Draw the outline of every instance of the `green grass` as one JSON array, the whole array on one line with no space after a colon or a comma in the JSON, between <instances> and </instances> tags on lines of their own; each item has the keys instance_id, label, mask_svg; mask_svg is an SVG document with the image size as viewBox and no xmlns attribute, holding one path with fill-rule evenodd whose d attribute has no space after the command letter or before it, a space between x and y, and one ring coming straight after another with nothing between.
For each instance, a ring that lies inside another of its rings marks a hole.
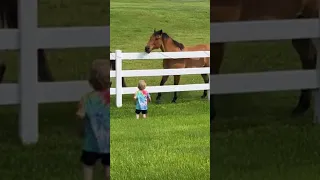
<instances>
[{"instance_id":1,"label":"green grass","mask_svg":"<svg viewBox=\"0 0 320 180\"><path fill-rule=\"evenodd\" d=\"M254 180L258 179L265 180L311 180L320 178L319 168L320 158L318 152L319 147L318 140L320 127L312 124L313 113L312 108L303 116L299 118L291 118L290 113L297 103L299 91L284 91L282 92L256 93L249 94L227 95L222 95L217 97L217 115L214 132L211 136L211 169L212 179L238 180ZM297 55L293 50L289 42L283 42L249 43L234 43L229 45L228 48L225 61L222 68L222 73L236 73L281 70L300 69L300 63Z\"/></svg>"},{"instance_id":2,"label":"green grass","mask_svg":"<svg viewBox=\"0 0 320 180\"><path fill-rule=\"evenodd\" d=\"M185 92L179 94L178 104L171 104L172 93L163 93L163 105L150 104L150 117L146 120L135 120L134 107L131 96L124 96L124 105L121 109L114 106L115 102L112 98L111 131L112 150L111 157L112 161L111 169L112 179L209 179L209 103L205 100L200 100L201 92ZM75 118L76 103L60 103L58 104L41 104L39 108L40 138L38 144L30 146L22 146L18 137L18 106L1 106L0 111L0 173L3 179L19 179L76 180L81 179L81 165L79 160L81 151L81 140L78 136L77 127L78 123ZM119 49L124 51L141 52L154 28L162 28L176 39L186 44L209 42L209 0L198 3L186 2L182 7L181 3L167 1L163 2L153 1L147 4L140 1L113 1L111 7L111 37L112 50ZM60 26L104 25L108 24L108 2L95 0L66 0L58 1L40 0L39 7L39 22L41 27ZM110 56L107 48L80 48L61 50L47 50L49 63L55 77L60 81L85 79L89 65L93 59ZM8 72L5 77L5 82L17 82L17 53L12 51L0 52L0 57L8 63ZM161 68L161 61L144 61L145 63L137 62L125 63L125 69ZM180 84L193 83L202 83L202 77L198 76L183 76ZM159 84L160 77L146 78L149 86ZM130 78L126 80L130 86L135 86L138 78ZM96 179L101 179L102 171L97 174ZM144 4L144 8L139 7ZM169 7L169 11L164 9ZM188 28L184 24L189 24Z\"/></svg>"},{"instance_id":3,"label":"green grass","mask_svg":"<svg viewBox=\"0 0 320 180\"><path fill-rule=\"evenodd\" d=\"M146 120L134 120L134 107L130 96L125 96L123 108L115 108L113 99L111 128L112 134L112 179L208 179L209 168L208 159L210 154L211 178L219 180L313 180L319 178L319 126L312 125L312 109L303 117L291 119L290 114L297 101L299 91L287 91L285 92L261 93L234 95L225 95L217 97L217 116L214 133L211 138L211 153L209 149L209 105L206 100L200 101L201 92L179 92L178 104L170 104L172 93L164 93L162 105L150 104L150 117ZM32 179L36 180L81 179L81 167L79 160L82 140L77 137L76 127L77 123L74 117L76 103L40 105L40 139L38 145L23 147L18 140L18 108L14 106L1 106L0 111L0 174L3 179ZM154 28L161 28L175 39L187 45L209 42L209 10L208 1L195 2L181 1L122 1L118 0L111 3L111 50L120 49L127 52L141 52ZM234 43L229 45L222 68L222 73L233 73L296 69L300 69L300 61L288 42L247 43ZM108 2L93 0L76 0L48 1L40 0L40 26L103 25L108 24ZM67 80L84 79L90 62L95 58L108 57L109 50L105 48L80 48L82 49L48 50L49 62L57 79L63 81ZM17 54L10 52L0 52L0 57L8 63L8 72L5 77L6 82L17 81ZM124 63L124 69L142 69L161 68L161 61L133 61ZM201 76L182 76L180 84L193 83L202 83ZM148 85L157 85L160 81L160 77L146 78ZM135 86L138 78L127 78L128 86ZM172 79L167 83L172 85Z\"/></svg>"},{"instance_id":4,"label":"green grass","mask_svg":"<svg viewBox=\"0 0 320 180\"><path fill-rule=\"evenodd\" d=\"M180 92L177 104L170 104L173 93L163 93L162 105L150 104L148 120L135 120L133 96L124 96L124 106L119 109L112 106L111 113L112 120L111 127L111 151L112 155L111 164L111 177L118 179L209 179L210 156L209 137L209 101L200 99L202 92ZM187 45L202 43L209 43L209 1L187 2L167 1L112 0L111 5L111 51L119 49L125 52L142 52L154 29L161 29L166 32L176 40ZM162 69L162 60L144 60L142 61L124 61L124 69ZM181 76L181 84L204 83L200 75ZM159 84L162 77L143 77L149 86ZM139 78L126 78L127 86L136 86ZM173 84L171 76L167 84ZM152 94L154 100L157 94Z\"/></svg>"}]
</instances>

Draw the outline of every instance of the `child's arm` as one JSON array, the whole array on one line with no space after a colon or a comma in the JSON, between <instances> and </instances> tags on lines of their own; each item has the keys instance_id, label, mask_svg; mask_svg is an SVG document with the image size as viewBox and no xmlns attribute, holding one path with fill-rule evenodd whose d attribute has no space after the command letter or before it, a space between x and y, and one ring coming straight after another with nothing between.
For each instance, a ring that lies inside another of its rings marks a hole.
<instances>
[{"instance_id":1,"label":"child's arm","mask_svg":"<svg viewBox=\"0 0 320 180\"><path fill-rule=\"evenodd\" d=\"M151 94L150 96L149 92L147 97L149 102L151 102Z\"/></svg>"},{"instance_id":2,"label":"child's arm","mask_svg":"<svg viewBox=\"0 0 320 180\"><path fill-rule=\"evenodd\" d=\"M134 98L135 101L137 98L137 92L136 91L133 98Z\"/></svg>"},{"instance_id":3,"label":"child's arm","mask_svg":"<svg viewBox=\"0 0 320 180\"><path fill-rule=\"evenodd\" d=\"M76 113L77 119L80 125L78 127L79 133L81 137L84 135L84 124L85 110L84 99L82 98L78 105L78 109Z\"/></svg>"}]
</instances>

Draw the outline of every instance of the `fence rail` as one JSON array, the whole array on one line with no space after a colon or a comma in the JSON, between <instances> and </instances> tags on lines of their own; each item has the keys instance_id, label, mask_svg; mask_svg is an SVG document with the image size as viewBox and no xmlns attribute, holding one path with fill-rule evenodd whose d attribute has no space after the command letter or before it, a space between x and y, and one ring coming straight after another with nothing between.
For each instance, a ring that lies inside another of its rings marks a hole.
<instances>
[{"instance_id":1,"label":"fence rail","mask_svg":"<svg viewBox=\"0 0 320 180\"><path fill-rule=\"evenodd\" d=\"M19 82L16 84L0 84L0 105L7 104L20 104L19 121L19 135L23 144L37 143L38 139L38 103L45 102L61 102L78 100L81 95L90 89L86 82L67 82L45 83L38 83L37 74L37 49L42 48L63 48L86 47L108 47L110 40L109 26L93 27L74 27L64 28L60 27L54 28L38 28L37 0L18 0L18 11L19 29L0 29L0 50L6 50L19 49Z\"/></svg>"},{"instance_id":2,"label":"fence rail","mask_svg":"<svg viewBox=\"0 0 320 180\"><path fill-rule=\"evenodd\" d=\"M211 43L231 42L248 41L282 40L287 39L296 39L307 38L314 39L314 42L317 49L317 66L316 70L302 70L284 71L270 72L250 73L215 75L211 75L210 80L210 93L212 94L238 93L285 90L310 89L314 89L315 95L315 114L314 121L320 124L320 93L319 89L320 85L320 43L318 39L320 38L320 15L319 18L311 19L287 20L258 21L242 22L211 23Z\"/></svg>"},{"instance_id":3,"label":"fence rail","mask_svg":"<svg viewBox=\"0 0 320 180\"><path fill-rule=\"evenodd\" d=\"M124 53L123 54L121 50L117 50L116 53L110 53L110 59L116 60L116 70L111 72L111 77L116 77L116 88L111 88L111 94L116 96L116 103L117 107L122 107L122 94L133 94L138 89L135 87L130 87L122 88L122 77L145 77L152 76L175 75L179 75L202 74L210 74L210 67L202 68L195 68L173 69L164 69L142 70L122 70L122 66L123 60L147 60L166 59L189 58L206 57L210 57L210 51L202 51L180 52L153 52L148 54L144 53ZM150 93L161 92L187 91L206 90L210 89L209 84L189 84L187 85L180 85L152 86L148 86L148 90Z\"/></svg>"}]
</instances>

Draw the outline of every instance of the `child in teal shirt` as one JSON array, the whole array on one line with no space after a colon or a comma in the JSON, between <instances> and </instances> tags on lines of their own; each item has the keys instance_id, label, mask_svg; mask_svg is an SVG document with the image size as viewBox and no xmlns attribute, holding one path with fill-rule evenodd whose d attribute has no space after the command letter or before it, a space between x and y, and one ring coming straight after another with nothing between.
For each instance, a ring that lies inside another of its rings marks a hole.
<instances>
[{"instance_id":1,"label":"child in teal shirt","mask_svg":"<svg viewBox=\"0 0 320 180\"><path fill-rule=\"evenodd\" d=\"M140 113L142 113L144 119L145 118L147 117L148 103L149 102L151 101L151 97L149 93L145 90L146 86L146 82L144 80L140 80L138 84L138 88L139 90L135 92L134 98L136 102L136 118L139 119Z\"/></svg>"},{"instance_id":2,"label":"child in teal shirt","mask_svg":"<svg viewBox=\"0 0 320 180\"><path fill-rule=\"evenodd\" d=\"M93 168L97 160L101 159L101 162L105 169L105 175L107 180L111 179L110 178L110 91L110 71L109 64L107 60L97 60L93 62L90 74L89 82L92 87L95 90L91 92L84 95L81 99L77 113L77 115L80 119L84 120L84 133L83 131L84 140L81 158L83 165L84 176L84 180L93 180Z\"/></svg>"}]
</instances>

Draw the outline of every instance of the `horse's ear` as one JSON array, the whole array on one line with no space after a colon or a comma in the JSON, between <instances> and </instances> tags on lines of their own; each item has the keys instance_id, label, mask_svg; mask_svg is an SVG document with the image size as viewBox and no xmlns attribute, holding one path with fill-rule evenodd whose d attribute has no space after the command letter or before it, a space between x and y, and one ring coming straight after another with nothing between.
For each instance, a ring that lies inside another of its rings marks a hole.
<instances>
[{"instance_id":1,"label":"horse's ear","mask_svg":"<svg viewBox=\"0 0 320 180\"><path fill-rule=\"evenodd\" d=\"M159 32L162 36L162 28Z\"/></svg>"}]
</instances>

